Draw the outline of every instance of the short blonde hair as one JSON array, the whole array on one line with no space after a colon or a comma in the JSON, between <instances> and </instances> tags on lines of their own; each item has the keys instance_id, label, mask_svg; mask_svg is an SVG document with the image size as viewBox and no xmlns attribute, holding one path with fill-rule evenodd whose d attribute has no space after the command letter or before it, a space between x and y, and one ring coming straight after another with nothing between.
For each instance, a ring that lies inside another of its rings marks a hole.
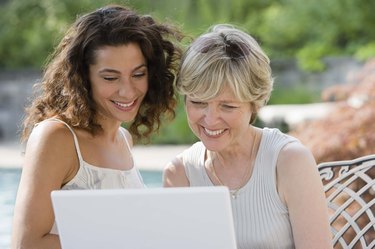
<instances>
[{"instance_id":1,"label":"short blonde hair","mask_svg":"<svg viewBox=\"0 0 375 249\"><path fill-rule=\"evenodd\" d=\"M217 96L226 85L231 89L236 97L243 102L251 102L253 109L252 123L255 119L256 115L260 108L266 104L270 96L273 85L273 81L269 59L263 51L255 39L248 34L228 24L220 24L214 26L206 33L200 36L189 46L182 59L177 81L177 91L182 95L187 96L205 101Z\"/></svg>"}]
</instances>

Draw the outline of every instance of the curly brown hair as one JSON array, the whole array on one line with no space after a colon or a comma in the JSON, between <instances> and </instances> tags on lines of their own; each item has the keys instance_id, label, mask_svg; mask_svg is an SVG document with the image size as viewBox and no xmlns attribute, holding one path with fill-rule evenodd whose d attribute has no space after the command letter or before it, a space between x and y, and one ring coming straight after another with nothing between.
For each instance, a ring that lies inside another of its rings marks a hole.
<instances>
[{"instance_id":1,"label":"curly brown hair","mask_svg":"<svg viewBox=\"0 0 375 249\"><path fill-rule=\"evenodd\" d=\"M66 34L52 55L45 69L42 80L35 86L39 88L39 94L33 100L31 104L26 110L23 133L21 139L26 141L35 124L51 117L56 116L68 123L70 126L86 130L94 135L103 130L95 120L96 112L95 104L92 98L89 77L89 66L95 62L95 51L104 46L118 46L137 42L147 62L149 78L148 83L148 91L141 105L138 113L128 128L136 140L147 138L155 131L159 129L163 116L173 118L175 114L176 97L174 89L174 83L179 60L181 56L181 50L178 45L183 37L182 33L173 25L158 23L149 15L140 15L129 8L117 5L109 5L79 17Z\"/></svg>"}]
</instances>

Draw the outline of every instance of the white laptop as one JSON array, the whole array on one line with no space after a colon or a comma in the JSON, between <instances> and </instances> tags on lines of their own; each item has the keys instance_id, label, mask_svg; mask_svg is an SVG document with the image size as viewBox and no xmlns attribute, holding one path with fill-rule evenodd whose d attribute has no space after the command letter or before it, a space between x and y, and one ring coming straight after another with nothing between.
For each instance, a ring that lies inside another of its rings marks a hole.
<instances>
[{"instance_id":1,"label":"white laptop","mask_svg":"<svg viewBox=\"0 0 375 249\"><path fill-rule=\"evenodd\" d=\"M59 232L62 249L189 249L236 249L235 235L229 191L226 187L192 187L190 188L159 188L137 189L95 190L65 190L53 191L51 194L56 221Z\"/></svg>"}]
</instances>

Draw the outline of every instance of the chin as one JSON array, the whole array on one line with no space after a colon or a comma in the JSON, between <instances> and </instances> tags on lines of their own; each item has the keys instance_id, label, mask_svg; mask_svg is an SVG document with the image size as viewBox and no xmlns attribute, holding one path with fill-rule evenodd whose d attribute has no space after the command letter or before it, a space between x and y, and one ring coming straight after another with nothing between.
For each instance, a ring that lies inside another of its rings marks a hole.
<instances>
[{"instance_id":1,"label":"chin","mask_svg":"<svg viewBox=\"0 0 375 249\"><path fill-rule=\"evenodd\" d=\"M134 121L135 120L135 116L133 117L132 117L124 119L120 119L119 121L125 123L129 123Z\"/></svg>"},{"instance_id":2,"label":"chin","mask_svg":"<svg viewBox=\"0 0 375 249\"><path fill-rule=\"evenodd\" d=\"M225 145L221 144L223 143L213 142L208 142L204 140L201 140L204 145L206 148L207 149L211 151L221 151L224 147L225 149Z\"/></svg>"}]
</instances>

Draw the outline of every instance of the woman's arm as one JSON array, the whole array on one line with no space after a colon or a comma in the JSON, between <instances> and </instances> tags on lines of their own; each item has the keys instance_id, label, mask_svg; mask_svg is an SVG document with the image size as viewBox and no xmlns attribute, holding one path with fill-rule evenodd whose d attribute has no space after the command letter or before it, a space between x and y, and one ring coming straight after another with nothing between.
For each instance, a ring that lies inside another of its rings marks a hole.
<instances>
[{"instance_id":1,"label":"woman's arm","mask_svg":"<svg viewBox=\"0 0 375 249\"><path fill-rule=\"evenodd\" d=\"M329 226L328 217L328 210L322 184L315 160L310 152L304 146L299 143L290 143L284 147L280 153L277 165L277 178L280 197L287 205L289 212L295 244L297 249L312 249L316 248L323 249L331 249L332 245L331 241L332 237Z\"/></svg>"},{"instance_id":2,"label":"woman's arm","mask_svg":"<svg viewBox=\"0 0 375 249\"><path fill-rule=\"evenodd\" d=\"M185 187L190 186L190 184L185 171L182 158L182 155L180 154L170 162L168 163L163 172L163 186L166 187Z\"/></svg>"},{"instance_id":3,"label":"woman's arm","mask_svg":"<svg viewBox=\"0 0 375 249\"><path fill-rule=\"evenodd\" d=\"M44 122L35 128L30 136L27 144L22 173L17 196L14 213L12 239L12 249L16 249L24 248L31 249L36 248L40 249L47 248L51 249L56 248L60 248L60 244L58 236L49 233L54 223L54 217L50 194L52 190L60 189L63 184L73 177L78 166L78 161L71 132L62 124L54 122Z\"/></svg>"}]
</instances>

